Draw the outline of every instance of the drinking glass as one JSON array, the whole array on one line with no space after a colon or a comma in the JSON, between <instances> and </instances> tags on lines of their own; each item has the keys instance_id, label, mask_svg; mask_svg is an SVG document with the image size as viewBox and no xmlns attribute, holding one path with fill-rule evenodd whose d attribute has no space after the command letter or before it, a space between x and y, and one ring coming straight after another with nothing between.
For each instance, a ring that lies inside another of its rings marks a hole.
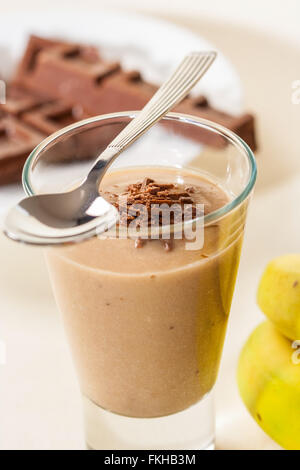
<instances>
[{"instance_id":1,"label":"drinking glass","mask_svg":"<svg viewBox=\"0 0 300 470\"><path fill-rule=\"evenodd\" d=\"M150 272L147 263L143 267L140 261L141 250L128 248L127 240L94 238L82 243L45 249L51 280L70 346L82 393L86 442L89 449L213 449L215 440L214 421L213 390L217 375L238 267L248 205L256 177L255 159L250 149L236 134L214 123L190 116L170 112L165 118L118 158L107 172L126 172L138 167L146 175L149 168L159 168L162 172L175 171L179 182L186 171L207 179L221 187L228 194L228 204L204 216L202 228L204 236L203 246L191 252L187 250L177 263L169 265L167 256L155 272ZM24 166L23 183L27 195L63 191L74 188L82 179L93 161L119 132L135 117L136 112L123 112L94 117L69 126L47 138L32 153ZM108 267L97 267L97 259L105 249L113 260L117 251L119 258ZM138 270L127 270L128 256L132 265L140 265Z\"/></svg>"}]
</instances>

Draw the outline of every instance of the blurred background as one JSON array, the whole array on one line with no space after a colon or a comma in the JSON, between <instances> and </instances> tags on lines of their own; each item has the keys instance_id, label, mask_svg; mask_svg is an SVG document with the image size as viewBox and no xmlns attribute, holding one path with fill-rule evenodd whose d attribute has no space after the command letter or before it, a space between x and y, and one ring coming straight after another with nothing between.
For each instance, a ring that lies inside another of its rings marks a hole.
<instances>
[{"instance_id":1,"label":"blurred background","mask_svg":"<svg viewBox=\"0 0 300 470\"><path fill-rule=\"evenodd\" d=\"M284 37L299 41L299 12L300 6L298 0L286 0L283 5L282 0L244 0L242 9L237 0L212 0L208 2L201 0L187 0L183 2L179 0L173 0L171 5L168 0L154 0L150 1L144 0L61 0L46 1L28 0L25 6L21 0L13 0L9 2L2 2L1 11L21 11L31 13L38 10L47 11L56 9L58 15L61 8L67 8L71 13L78 9L98 11L105 8L129 11L137 11L157 15L182 22L186 21L190 24L201 24L201 20L208 19L261 29Z\"/></svg>"},{"instance_id":2,"label":"blurred background","mask_svg":"<svg viewBox=\"0 0 300 470\"><path fill-rule=\"evenodd\" d=\"M252 0L254 1L244 0L242 9L237 0L227 0L224 2L221 0L212 0L208 2L201 0L186 0L184 3L180 0L173 0L171 6L169 0L152 0L151 2L144 0L78 0L74 1L68 0L58 0L41 2L37 0L28 0L25 6L21 0L13 0L2 4L1 11L14 11L21 10L25 11L48 10L58 9L64 7L69 8L71 12L77 8L90 9L101 11L102 8L111 8L152 13L169 17L176 16L182 19L187 18L191 21L192 16L196 24L201 18L225 21L253 27L260 27L271 32L299 39L298 16L300 7L298 0L288 0L283 3L279 0Z\"/></svg>"},{"instance_id":3,"label":"blurred background","mask_svg":"<svg viewBox=\"0 0 300 470\"><path fill-rule=\"evenodd\" d=\"M73 40L89 36L90 22L93 17L93 25L90 43L97 42L97 21L101 38L101 15L107 10L116 15L116 22L110 25L111 36L115 35L120 46L126 41L126 21L136 25L137 48L144 49L140 42L141 24L147 25L149 33L146 47L151 49L153 35L154 56L163 67L165 58L185 40L189 44L196 44L197 40L212 43L223 54L225 62L214 82L221 91L222 81L233 84L232 104L238 99L242 110L253 113L256 119L257 157L259 176L255 195L251 207L240 269L221 369L216 392L217 414L217 446L221 449L274 449L279 448L258 427L246 411L238 395L235 378L236 363L240 349L253 327L263 319L255 303L257 283L267 261L277 255L299 250L300 150L299 130L300 118L300 104L292 104L293 84L300 79L300 2L296 0L226 0L172 0L79 0L11 1L1 3L1 21L3 29L0 39L0 50L10 67L26 46L26 34L20 35L20 28L29 31L36 24L35 32L48 36L66 30ZM0 449L84 449L78 388L44 265L43 254L40 250L14 244L0 235L0 339L6 346L6 362L0 366L1 383L0 398ZM23 194L20 185L0 188L0 213ZM0 64L0 72L7 69ZM207 93L214 93L208 86Z\"/></svg>"}]
</instances>

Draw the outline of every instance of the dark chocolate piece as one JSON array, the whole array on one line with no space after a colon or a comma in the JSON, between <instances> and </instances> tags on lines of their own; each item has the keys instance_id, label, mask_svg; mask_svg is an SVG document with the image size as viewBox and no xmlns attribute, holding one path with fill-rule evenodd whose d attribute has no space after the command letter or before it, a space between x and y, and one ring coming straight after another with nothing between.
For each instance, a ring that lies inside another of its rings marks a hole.
<instances>
[{"instance_id":1,"label":"dark chocolate piece","mask_svg":"<svg viewBox=\"0 0 300 470\"><path fill-rule=\"evenodd\" d=\"M243 114L239 116L233 116L210 107L207 102L205 104L202 100L200 104L198 98L187 98L175 108L176 111L185 114L187 114L208 120L221 125L232 131L238 135L249 145L252 150L256 150L257 147L255 135L254 117L249 114ZM206 144L218 147L224 147L227 142L221 135L207 131L206 130L190 126L186 126L183 130L183 135L201 141ZM176 131L178 132L178 126L176 126Z\"/></svg>"},{"instance_id":2,"label":"dark chocolate piece","mask_svg":"<svg viewBox=\"0 0 300 470\"><path fill-rule=\"evenodd\" d=\"M28 42L26 49L21 60L19 64L13 81L19 83L25 83L27 79L33 72L35 68L37 59L41 52L52 47L65 44L64 42L57 40L47 39L33 35L31 35Z\"/></svg>"},{"instance_id":3,"label":"dark chocolate piece","mask_svg":"<svg viewBox=\"0 0 300 470\"><path fill-rule=\"evenodd\" d=\"M138 110L144 107L147 102L149 101L156 91L158 87L148 83L143 80L140 73L137 71L132 71L128 72L123 72L114 75L104 82L101 90L99 90L107 104L107 109L111 112L131 110Z\"/></svg>"},{"instance_id":4,"label":"dark chocolate piece","mask_svg":"<svg viewBox=\"0 0 300 470\"><path fill-rule=\"evenodd\" d=\"M53 102L55 103L48 104L29 112L25 113L21 119L28 124L44 134L49 135L59 130L64 127L86 118L90 116L83 110L82 105L72 105L62 102Z\"/></svg>"},{"instance_id":5,"label":"dark chocolate piece","mask_svg":"<svg viewBox=\"0 0 300 470\"><path fill-rule=\"evenodd\" d=\"M19 115L26 111L33 109L49 101L50 100L45 97L30 91L19 85L15 84L11 84L7 89L6 98L6 104L0 104L0 109L10 114Z\"/></svg>"},{"instance_id":6,"label":"dark chocolate piece","mask_svg":"<svg viewBox=\"0 0 300 470\"><path fill-rule=\"evenodd\" d=\"M0 121L0 184L5 184L19 181L21 176L23 166L30 153L40 142L45 136L37 131L31 129L16 118L9 116L4 116Z\"/></svg>"},{"instance_id":7,"label":"dark chocolate piece","mask_svg":"<svg viewBox=\"0 0 300 470\"><path fill-rule=\"evenodd\" d=\"M120 66L118 62L108 62L102 61L98 54L97 49L75 44L64 44L44 50L37 55L34 68L31 73L24 77L24 84L31 89L46 93L53 98L61 98L68 101L81 103L85 106L85 100L89 101L105 78L119 70Z\"/></svg>"}]
</instances>

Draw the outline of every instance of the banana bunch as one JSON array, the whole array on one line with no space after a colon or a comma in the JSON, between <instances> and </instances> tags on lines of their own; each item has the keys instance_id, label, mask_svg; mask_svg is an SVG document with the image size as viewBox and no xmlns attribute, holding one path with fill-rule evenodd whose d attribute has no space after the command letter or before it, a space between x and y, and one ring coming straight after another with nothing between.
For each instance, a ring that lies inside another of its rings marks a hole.
<instances>
[{"instance_id":1,"label":"banana bunch","mask_svg":"<svg viewBox=\"0 0 300 470\"><path fill-rule=\"evenodd\" d=\"M241 396L246 406L253 417L266 433L284 448L290 450L300 450L300 255L287 255L275 259L268 265L260 281L257 298L259 306L268 319L257 327L246 342L239 359L237 378Z\"/></svg>"}]
</instances>

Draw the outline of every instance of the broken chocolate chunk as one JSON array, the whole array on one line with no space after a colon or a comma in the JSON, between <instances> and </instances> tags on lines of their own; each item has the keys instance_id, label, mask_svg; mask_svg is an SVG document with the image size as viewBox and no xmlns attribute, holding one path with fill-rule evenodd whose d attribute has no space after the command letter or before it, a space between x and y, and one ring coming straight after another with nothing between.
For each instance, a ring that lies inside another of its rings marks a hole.
<instances>
[{"instance_id":1,"label":"broken chocolate chunk","mask_svg":"<svg viewBox=\"0 0 300 470\"><path fill-rule=\"evenodd\" d=\"M48 39L32 35L12 81L7 88L7 103L0 108L0 119L7 114L18 117L20 124L26 122L29 127L47 135L69 124L90 116L133 109L141 109L151 98L157 89L156 85L146 82L138 71L123 71L119 63L103 60L97 48L89 45L72 43L57 39ZM204 96L185 98L174 110L178 112L210 120L226 127L244 139L252 149L256 149L254 118L248 114L232 116L212 108ZM227 145L226 139L217 133L210 132L204 128L189 125L179 126L173 120L166 120L159 124L175 132L174 133L214 147L223 147ZM20 180L20 176L24 159L17 152L11 157L9 173L1 169L0 180L4 183ZM157 187L154 182L144 184L150 194L155 195L167 189L177 189L166 186ZM82 144L80 153L85 154L82 158L93 158L94 146L86 141ZM60 108L68 107L68 110L48 115L48 102ZM177 201L177 196L172 194L167 196Z\"/></svg>"}]
</instances>

